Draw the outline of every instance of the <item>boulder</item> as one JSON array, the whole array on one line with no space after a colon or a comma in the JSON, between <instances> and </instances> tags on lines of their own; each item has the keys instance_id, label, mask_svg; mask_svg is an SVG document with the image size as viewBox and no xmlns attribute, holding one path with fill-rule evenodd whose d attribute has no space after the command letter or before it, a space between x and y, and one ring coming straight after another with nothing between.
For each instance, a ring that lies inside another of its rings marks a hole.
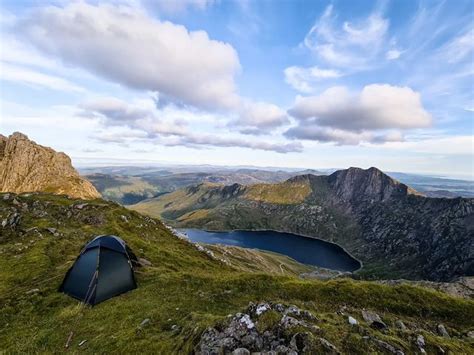
<instances>
[{"instance_id":1,"label":"boulder","mask_svg":"<svg viewBox=\"0 0 474 355\"><path fill-rule=\"evenodd\" d=\"M382 320L378 314L370 311L364 310L362 310L362 315L365 321L373 328L381 330L387 328L387 326Z\"/></svg>"},{"instance_id":2,"label":"boulder","mask_svg":"<svg viewBox=\"0 0 474 355\"><path fill-rule=\"evenodd\" d=\"M437 329L438 334L442 336L442 337L449 338L450 338L449 334L446 329L444 325L442 324L438 324Z\"/></svg>"}]
</instances>

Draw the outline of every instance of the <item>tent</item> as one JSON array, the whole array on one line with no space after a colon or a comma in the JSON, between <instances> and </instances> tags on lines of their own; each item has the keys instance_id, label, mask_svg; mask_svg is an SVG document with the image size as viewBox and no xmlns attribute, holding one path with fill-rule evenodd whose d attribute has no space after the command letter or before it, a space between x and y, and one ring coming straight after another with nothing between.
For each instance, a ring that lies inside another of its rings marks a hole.
<instances>
[{"instance_id":1,"label":"tent","mask_svg":"<svg viewBox=\"0 0 474 355\"><path fill-rule=\"evenodd\" d=\"M60 287L59 291L90 305L94 305L113 297L136 288L137 287L132 264L137 262L136 257L123 240L118 237L110 235L103 235L96 237L85 246L73 265L68 271Z\"/></svg>"}]
</instances>

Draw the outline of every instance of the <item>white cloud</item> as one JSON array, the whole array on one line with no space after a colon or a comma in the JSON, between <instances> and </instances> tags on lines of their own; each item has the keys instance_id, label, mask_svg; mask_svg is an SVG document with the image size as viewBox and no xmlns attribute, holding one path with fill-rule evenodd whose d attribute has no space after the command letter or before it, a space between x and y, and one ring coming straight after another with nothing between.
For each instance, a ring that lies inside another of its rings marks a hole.
<instances>
[{"instance_id":1,"label":"white cloud","mask_svg":"<svg viewBox=\"0 0 474 355\"><path fill-rule=\"evenodd\" d=\"M21 83L34 87L46 88L59 91L80 92L84 92L85 89L65 79L51 75L38 72L24 67L8 64L4 62L0 62L0 80Z\"/></svg>"},{"instance_id":2,"label":"white cloud","mask_svg":"<svg viewBox=\"0 0 474 355\"><path fill-rule=\"evenodd\" d=\"M136 100L130 104L113 97L106 97L93 100L80 105L81 112L78 114L82 117L99 118L105 130L94 137L102 143L118 143L129 144L135 140L168 146L183 146L192 148L215 147L239 147L278 152L278 153L299 152L304 148L299 142L284 142L272 143L259 140L248 140L236 135L222 134L209 134L194 130L184 118L179 119L175 118L180 115L185 117L189 115L189 111L183 111L178 108L172 109L168 107L164 109L158 109L152 99L142 100ZM276 106L269 104L248 102L245 119L250 121L240 123L245 125L258 128L280 124L276 121L282 114L286 119L286 113Z\"/></svg>"},{"instance_id":3,"label":"white cloud","mask_svg":"<svg viewBox=\"0 0 474 355\"><path fill-rule=\"evenodd\" d=\"M157 7L158 11L168 14L174 14L183 12L190 8L199 10L203 10L210 6L216 2L216 0L151 0L146 2L152 6Z\"/></svg>"},{"instance_id":4,"label":"white cloud","mask_svg":"<svg viewBox=\"0 0 474 355\"><path fill-rule=\"evenodd\" d=\"M252 102L251 101L244 103L240 111L238 119L236 122L239 125L247 128L251 127L256 128L273 128L289 122L286 112L276 105L263 102Z\"/></svg>"},{"instance_id":5,"label":"white cloud","mask_svg":"<svg viewBox=\"0 0 474 355\"><path fill-rule=\"evenodd\" d=\"M334 142L341 145L355 145L362 142L377 143L396 142L404 140L402 131L431 126L432 117L423 107L419 94L408 87L398 87L385 84L373 84L364 87L360 93L355 93L342 86L329 88L320 95L304 97L297 96L294 106L289 110L290 114L298 120L298 125L285 132L285 136L291 139L297 139L312 140L322 142Z\"/></svg>"},{"instance_id":6,"label":"white cloud","mask_svg":"<svg viewBox=\"0 0 474 355\"><path fill-rule=\"evenodd\" d=\"M59 57L66 63L80 67L108 79L132 88L159 92L174 100L185 104L208 109L235 108L239 102L233 77L241 70L237 53L231 45L210 39L205 31L189 32L185 27L168 22L154 20L135 8L107 4L95 6L80 2L69 4L63 8L55 7L44 7L34 11L17 23L16 30L38 48L48 54Z\"/></svg>"},{"instance_id":7,"label":"white cloud","mask_svg":"<svg viewBox=\"0 0 474 355\"><path fill-rule=\"evenodd\" d=\"M339 145L358 145L365 142L376 144L382 144L388 142L397 142L404 141L403 135L397 131L390 132L382 134L375 134L372 132L365 131L359 132L355 132L346 130L321 127L315 124L301 124L288 130L285 134L285 136L291 139L299 139L310 140L325 143L335 143Z\"/></svg>"},{"instance_id":8,"label":"white cloud","mask_svg":"<svg viewBox=\"0 0 474 355\"><path fill-rule=\"evenodd\" d=\"M467 30L461 35L456 37L447 43L439 49L439 54L442 59L446 60L450 63L457 63L464 59L469 60L472 66L473 59L472 54L474 50L474 28L471 27Z\"/></svg>"},{"instance_id":9,"label":"white cloud","mask_svg":"<svg viewBox=\"0 0 474 355\"><path fill-rule=\"evenodd\" d=\"M370 130L379 129L388 129L392 128L401 129L417 128L430 126L432 120L431 116L423 107L419 93L407 87L400 87L383 84L373 84L364 87L360 93L353 93L344 87L335 87L328 89L318 96L297 97L294 106L289 110L290 114L302 121L309 120L323 126L358 131L366 129Z\"/></svg>"},{"instance_id":10,"label":"white cloud","mask_svg":"<svg viewBox=\"0 0 474 355\"><path fill-rule=\"evenodd\" d=\"M287 83L297 90L304 93L309 93L314 91L312 84L318 82L329 79L336 79L344 75L340 71L332 69L322 69L316 66L310 67L308 68L296 66L292 66L284 69L285 80Z\"/></svg>"},{"instance_id":11,"label":"white cloud","mask_svg":"<svg viewBox=\"0 0 474 355\"><path fill-rule=\"evenodd\" d=\"M348 68L352 70L357 69L365 69L379 54L386 40L386 35L389 25L389 21L381 16L378 12L374 12L364 19L356 23L352 23L347 21L341 24L336 23L337 18L333 13L333 6L329 5L323 14L310 30L306 36L303 43L308 48L319 58L332 66Z\"/></svg>"},{"instance_id":12,"label":"white cloud","mask_svg":"<svg viewBox=\"0 0 474 355\"><path fill-rule=\"evenodd\" d=\"M392 49L386 52L386 59L389 60L393 60L397 59L401 56L402 52L400 50L394 49Z\"/></svg>"}]
</instances>

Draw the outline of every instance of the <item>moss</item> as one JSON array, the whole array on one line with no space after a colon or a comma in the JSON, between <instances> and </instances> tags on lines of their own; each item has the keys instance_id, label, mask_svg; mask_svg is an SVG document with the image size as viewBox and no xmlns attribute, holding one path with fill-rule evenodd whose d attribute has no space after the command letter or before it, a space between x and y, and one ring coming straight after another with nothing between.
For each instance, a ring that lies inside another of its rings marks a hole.
<instances>
[{"instance_id":1,"label":"moss","mask_svg":"<svg viewBox=\"0 0 474 355\"><path fill-rule=\"evenodd\" d=\"M257 330L261 333L272 329L278 325L281 319L281 315L277 312L272 310L270 310L263 313L259 316L256 324Z\"/></svg>"}]
</instances>

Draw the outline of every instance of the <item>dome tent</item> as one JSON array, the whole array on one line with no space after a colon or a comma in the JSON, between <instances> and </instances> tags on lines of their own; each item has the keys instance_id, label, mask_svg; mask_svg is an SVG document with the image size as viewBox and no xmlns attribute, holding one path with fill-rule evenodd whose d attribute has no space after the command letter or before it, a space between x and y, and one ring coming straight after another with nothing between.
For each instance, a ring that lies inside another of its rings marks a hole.
<instances>
[{"instance_id":1,"label":"dome tent","mask_svg":"<svg viewBox=\"0 0 474 355\"><path fill-rule=\"evenodd\" d=\"M110 235L104 235L96 237L84 247L73 265L68 271L59 289L59 291L90 305L94 305L113 297L136 288L137 287L132 264L137 262L136 257L121 238Z\"/></svg>"}]
</instances>

